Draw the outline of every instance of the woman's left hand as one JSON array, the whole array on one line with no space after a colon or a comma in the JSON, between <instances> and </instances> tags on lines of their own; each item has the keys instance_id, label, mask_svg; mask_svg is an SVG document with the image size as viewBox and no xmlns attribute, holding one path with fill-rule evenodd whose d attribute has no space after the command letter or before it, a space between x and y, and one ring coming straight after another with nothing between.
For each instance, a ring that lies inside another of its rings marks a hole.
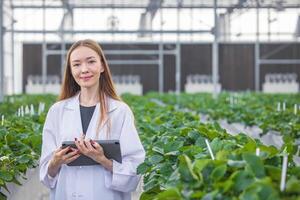
<instances>
[{"instance_id":1,"label":"woman's left hand","mask_svg":"<svg viewBox=\"0 0 300 200\"><path fill-rule=\"evenodd\" d=\"M102 165L109 170L112 171L112 161L106 158L106 157L104 154L103 148L96 142L90 139L89 140L85 140L85 137L83 133L79 140L76 137L75 139L75 143L79 151L86 156L90 157L92 159Z\"/></svg>"}]
</instances>

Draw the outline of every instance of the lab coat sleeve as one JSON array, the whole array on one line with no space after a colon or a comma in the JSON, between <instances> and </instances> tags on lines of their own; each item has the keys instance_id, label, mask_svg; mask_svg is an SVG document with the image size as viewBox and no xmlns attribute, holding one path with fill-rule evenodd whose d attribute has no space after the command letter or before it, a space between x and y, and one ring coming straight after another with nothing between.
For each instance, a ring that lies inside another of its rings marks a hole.
<instances>
[{"instance_id":1,"label":"lab coat sleeve","mask_svg":"<svg viewBox=\"0 0 300 200\"><path fill-rule=\"evenodd\" d=\"M130 192L136 190L138 184L140 179L140 175L137 175L136 171L138 166L144 161L145 157L145 152L138 135L134 122L134 117L132 112L126 104L126 111L124 119L122 125L120 137L120 141L122 157L122 164L117 162L118 161L113 160L113 168L112 172L105 169L105 186L111 189L123 192Z\"/></svg>"},{"instance_id":2,"label":"lab coat sleeve","mask_svg":"<svg viewBox=\"0 0 300 200\"><path fill-rule=\"evenodd\" d=\"M42 151L40 161L40 180L46 187L50 188L54 188L56 184L59 172L55 177L51 177L48 173L48 170L49 162L52 157L53 153L57 148L55 136L55 131L56 133L57 127L55 122L56 116L55 118L56 112L55 114L56 110L53 105L49 110L44 124L42 136Z\"/></svg>"}]
</instances>

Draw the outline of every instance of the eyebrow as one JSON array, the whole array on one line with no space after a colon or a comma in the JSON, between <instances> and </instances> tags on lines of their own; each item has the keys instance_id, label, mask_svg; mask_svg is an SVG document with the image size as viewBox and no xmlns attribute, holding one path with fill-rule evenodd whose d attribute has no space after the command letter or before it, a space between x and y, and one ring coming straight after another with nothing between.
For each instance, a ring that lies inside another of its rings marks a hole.
<instances>
[{"instance_id":1,"label":"eyebrow","mask_svg":"<svg viewBox=\"0 0 300 200\"><path fill-rule=\"evenodd\" d=\"M94 58L95 60L95 57L94 56L90 56L84 59L87 60ZM72 63L76 62L80 62L80 60L73 60L71 61Z\"/></svg>"}]
</instances>

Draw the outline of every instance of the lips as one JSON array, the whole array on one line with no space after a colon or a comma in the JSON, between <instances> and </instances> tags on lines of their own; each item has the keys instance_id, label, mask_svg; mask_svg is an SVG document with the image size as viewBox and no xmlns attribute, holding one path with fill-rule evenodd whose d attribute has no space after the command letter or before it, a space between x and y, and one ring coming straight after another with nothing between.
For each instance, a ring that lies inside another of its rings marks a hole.
<instances>
[{"instance_id":1,"label":"lips","mask_svg":"<svg viewBox=\"0 0 300 200\"><path fill-rule=\"evenodd\" d=\"M86 81L93 77L92 75L90 76L80 77L80 79Z\"/></svg>"}]
</instances>

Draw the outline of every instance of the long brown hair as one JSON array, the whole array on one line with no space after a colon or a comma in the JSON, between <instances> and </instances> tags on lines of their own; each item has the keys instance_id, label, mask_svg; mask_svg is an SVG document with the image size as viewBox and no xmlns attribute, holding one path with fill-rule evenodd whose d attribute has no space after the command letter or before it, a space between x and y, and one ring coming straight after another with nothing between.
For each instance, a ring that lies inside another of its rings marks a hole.
<instances>
[{"instance_id":1,"label":"long brown hair","mask_svg":"<svg viewBox=\"0 0 300 200\"><path fill-rule=\"evenodd\" d=\"M63 100L72 97L77 94L80 90L80 86L76 82L71 72L70 57L71 53L78 47L82 46L87 47L95 51L99 55L101 63L104 69L100 76L99 81L99 90L98 90L100 105L100 115L99 122L97 126L97 138L98 136L99 129L103 124L108 116L107 114L108 110L108 106L107 97L111 97L113 99L121 101L121 98L117 95L112 79L111 73L102 49L99 44L95 41L90 39L86 39L84 40L80 40L76 42L72 45L68 51L66 58L64 76L62 87L58 100ZM108 130L109 133L110 126Z\"/></svg>"}]
</instances>

